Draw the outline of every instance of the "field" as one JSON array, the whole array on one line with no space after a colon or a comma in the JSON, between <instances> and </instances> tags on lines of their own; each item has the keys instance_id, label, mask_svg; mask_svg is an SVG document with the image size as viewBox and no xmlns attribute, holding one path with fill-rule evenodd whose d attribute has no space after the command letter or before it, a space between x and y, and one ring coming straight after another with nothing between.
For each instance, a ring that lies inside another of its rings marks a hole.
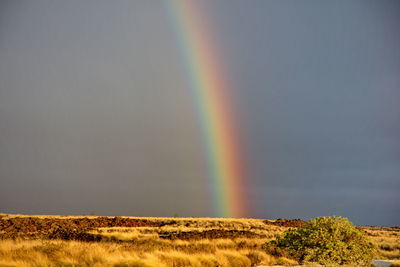
<instances>
[{"instance_id":1,"label":"field","mask_svg":"<svg viewBox=\"0 0 400 267\"><path fill-rule=\"evenodd\" d=\"M295 227L305 224L300 220L283 220L193 218L165 218L113 217L81 216L35 216L0 214L0 266L161 266L242 266L265 265L295 265L295 261L282 257L274 257L265 251L265 244L290 227ZM358 227L367 233L371 241L375 244L377 249L376 258L383 259L400 259L400 227Z\"/></svg>"}]
</instances>

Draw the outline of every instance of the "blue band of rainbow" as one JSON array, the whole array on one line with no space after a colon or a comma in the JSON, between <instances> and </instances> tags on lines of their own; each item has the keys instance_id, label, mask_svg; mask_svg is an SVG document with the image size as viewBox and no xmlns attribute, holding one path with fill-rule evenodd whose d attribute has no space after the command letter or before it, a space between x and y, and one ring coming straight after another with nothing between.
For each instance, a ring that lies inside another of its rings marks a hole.
<instances>
[{"instance_id":1,"label":"blue band of rainbow","mask_svg":"<svg viewBox=\"0 0 400 267\"><path fill-rule=\"evenodd\" d=\"M244 193L245 187L243 169L243 162L240 158L237 130L234 126L234 114L230 106L232 98L222 64L221 56L217 52L217 47L212 37L211 28L207 26L207 17L199 5L200 1L192 0L170 0L168 4L174 21L175 27L185 66L185 74L188 78L193 97L196 104L196 110L202 131L209 171L209 180L212 192L215 217L245 217L248 210L246 198Z\"/></svg>"}]
</instances>

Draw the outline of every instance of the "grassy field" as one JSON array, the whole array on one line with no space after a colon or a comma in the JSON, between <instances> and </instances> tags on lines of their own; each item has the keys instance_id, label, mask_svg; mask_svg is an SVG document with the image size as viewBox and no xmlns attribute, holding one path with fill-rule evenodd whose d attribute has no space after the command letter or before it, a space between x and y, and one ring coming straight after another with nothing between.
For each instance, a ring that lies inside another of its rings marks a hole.
<instances>
[{"instance_id":1,"label":"grassy field","mask_svg":"<svg viewBox=\"0 0 400 267\"><path fill-rule=\"evenodd\" d=\"M293 265L297 263L293 260L281 257L275 257L266 253L264 245L290 227L294 227L305 223L298 220L225 219L201 218L157 218L74 216L33 216L0 214L0 266L161 266L242 266L265 265ZM377 247L377 253L376 258L385 259L400 259L400 228L390 227L359 227L367 233L370 239Z\"/></svg>"}]
</instances>

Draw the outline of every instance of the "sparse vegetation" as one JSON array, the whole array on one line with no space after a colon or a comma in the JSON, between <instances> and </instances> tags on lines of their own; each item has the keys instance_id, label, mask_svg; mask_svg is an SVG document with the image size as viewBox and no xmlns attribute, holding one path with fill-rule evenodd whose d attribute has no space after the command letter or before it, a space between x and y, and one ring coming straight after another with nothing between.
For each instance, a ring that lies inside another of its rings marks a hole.
<instances>
[{"instance_id":1,"label":"sparse vegetation","mask_svg":"<svg viewBox=\"0 0 400 267\"><path fill-rule=\"evenodd\" d=\"M400 259L400 227L363 227L362 229L366 232L371 242L375 245L376 249L376 258L382 259L386 259L391 260Z\"/></svg>"},{"instance_id":2,"label":"sparse vegetation","mask_svg":"<svg viewBox=\"0 0 400 267\"><path fill-rule=\"evenodd\" d=\"M373 246L364 233L354 227L348 219L340 217L319 217L309 221L307 225L294 229L288 230L276 240L269 242L266 249L276 255L282 254L292 257L301 263L311 263L313 262L325 265L330 265L334 264L343 265L355 264L360 265L369 265L373 257Z\"/></svg>"},{"instance_id":3,"label":"sparse vegetation","mask_svg":"<svg viewBox=\"0 0 400 267\"><path fill-rule=\"evenodd\" d=\"M294 265L298 262L290 258L290 255L278 254L266 249L265 244L288 230L306 223L298 220L219 219L205 218L148 218L114 217L33 216L11 215L1 214L0 219L0 266L141 266L145 267L192 266L242 266L265 265ZM398 248L400 237L400 228L364 227L365 231L372 242L376 244L380 258L400 259Z\"/></svg>"}]
</instances>

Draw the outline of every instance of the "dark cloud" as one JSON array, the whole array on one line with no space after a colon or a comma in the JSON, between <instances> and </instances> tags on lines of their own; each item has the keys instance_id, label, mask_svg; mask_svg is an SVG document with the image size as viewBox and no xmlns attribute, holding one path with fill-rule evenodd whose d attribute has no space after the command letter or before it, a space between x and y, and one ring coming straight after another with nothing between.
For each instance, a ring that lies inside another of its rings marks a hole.
<instances>
[{"instance_id":1,"label":"dark cloud","mask_svg":"<svg viewBox=\"0 0 400 267\"><path fill-rule=\"evenodd\" d=\"M164 2L150 1L93 2L3 1L0 10L0 206L2 212L126 215L170 216L176 214L184 216L211 216L211 206L199 130L176 39L171 16ZM309 1L256 1L251 3L239 1L204 2L215 36L233 92L248 170L248 183L254 216L264 218L293 217L310 218L323 215L344 215L359 224L395 225L400 223L400 152L400 109L400 32L400 4L396 1L347 1L331 2Z\"/></svg>"}]
</instances>

